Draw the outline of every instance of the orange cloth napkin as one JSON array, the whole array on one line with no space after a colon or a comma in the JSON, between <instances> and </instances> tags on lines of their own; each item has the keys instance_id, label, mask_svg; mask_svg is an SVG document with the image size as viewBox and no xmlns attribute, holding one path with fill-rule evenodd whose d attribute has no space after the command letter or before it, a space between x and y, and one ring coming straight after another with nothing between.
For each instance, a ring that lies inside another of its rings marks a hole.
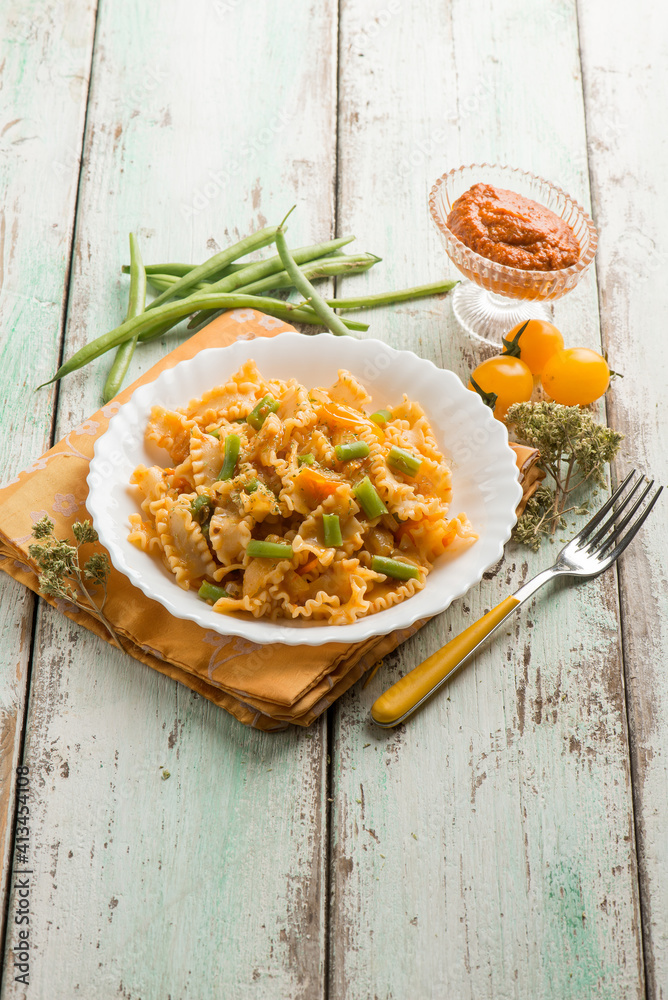
<instances>
[{"instance_id":1,"label":"orange cloth napkin","mask_svg":"<svg viewBox=\"0 0 668 1000\"><path fill-rule=\"evenodd\" d=\"M185 620L172 617L160 604L149 599L112 567L105 612L131 655L144 663L182 683L226 709L242 723L267 731L284 729L290 722L307 727L364 673L422 625L422 621L409 628L351 646L336 641L320 646L259 645L238 637L228 637ZM162 371L192 357L204 348L227 346L237 339L268 337L294 329L281 321L248 308L225 313L182 344L125 391L77 427L30 467L0 490L0 568L37 593L37 576L28 554L33 524L47 514L55 524L55 535L70 538L72 522L89 518L85 505L87 497L86 477L95 441L106 430L110 418L140 385L153 381ZM110 642L109 635L95 617L65 602L45 598L70 618Z\"/></svg>"}]
</instances>

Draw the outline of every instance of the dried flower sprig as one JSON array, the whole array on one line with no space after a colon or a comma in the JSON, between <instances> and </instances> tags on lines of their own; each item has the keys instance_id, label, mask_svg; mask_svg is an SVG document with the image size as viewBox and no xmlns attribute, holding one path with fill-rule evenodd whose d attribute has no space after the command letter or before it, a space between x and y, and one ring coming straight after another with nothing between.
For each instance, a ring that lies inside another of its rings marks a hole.
<instances>
[{"instance_id":1,"label":"dried flower sprig","mask_svg":"<svg viewBox=\"0 0 668 1000\"><path fill-rule=\"evenodd\" d=\"M79 551L82 545L98 543L98 535L89 520L72 524L75 545L54 535L54 522L46 515L34 524L32 532L36 542L29 546L29 554L39 569L39 591L46 596L64 600L93 615L101 622L119 649L124 650L120 640L104 612L107 595L107 584L110 568L108 555L98 552L92 554L81 568L79 560ZM91 591L101 587L101 594L94 596Z\"/></svg>"},{"instance_id":2,"label":"dried flower sprig","mask_svg":"<svg viewBox=\"0 0 668 1000\"><path fill-rule=\"evenodd\" d=\"M565 406L553 402L515 403L508 410L506 422L518 442L538 449L540 453L539 465L543 468L552 481L552 489L545 482L529 501L524 512L519 519L514 534L515 539L537 551L543 536L553 534L557 528L565 525L565 515L569 513L582 514L589 512L587 503L567 507L569 496L586 484L605 486L604 466L611 462L617 454L623 435L597 423L590 411L577 406Z\"/></svg>"}]
</instances>

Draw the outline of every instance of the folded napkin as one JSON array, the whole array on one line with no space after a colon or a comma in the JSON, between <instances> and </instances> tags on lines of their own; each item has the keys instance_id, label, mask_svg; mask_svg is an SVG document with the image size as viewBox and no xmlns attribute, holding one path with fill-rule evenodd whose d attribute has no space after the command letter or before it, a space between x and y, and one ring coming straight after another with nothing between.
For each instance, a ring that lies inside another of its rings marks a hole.
<instances>
[{"instance_id":1,"label":"folded napkin","mask_svg":"<svg viewBox=\"0 0 668 1000\"><path fill-rule=\"evenodd\" d=\"M243 723L265 731L283 730L291 723L307 727L370 668L420 628L424 622L352 645L334 641L317 647L255 644L242 638L225 636L183 619L175 619L160 604L148 598L111 567L105 613L122 640L124 648L136 659L180 682L219 705ZM178 347L140 379L72 431L28 469L0 490L0 568L38 593L37 571L27 552L32 540L32 525L47 514L55 524L55 536L71 538L71 523L90 517L85 508L87 494L86 479L95 441L107 428L110 419L138 386L152 381L165 370L207 348L227 346L237 340L271 336L294 329L279 320L250 309L228 311ZM44 598L67 616L109 642L110 636L97 618L60 599Z\"/></svg>"},{"instance_id":2,"label":"folded napkin","mask_svg":"<svg viewBox=\"0 0 668 1000\"><path fill-rule=\"evenodd\" d=\"M172 617L160 604L148 598L112 567L105 613L122 640L125 649L138 660L175 679L229 711L242 723L267 731L282 730L290 723L307 726L371 667L423 624L351 645L334 641L318 647L256 644L239 637L228 637L185 620ZM32 541L32 525L47 514L55 524L55 536L71 538L71 523L89 518L85 505L88 491L86 481L95 441L107 428L109 419L140 385L153 381L160 373L206 348L227 346L237 340L269 337L294 329L280 320L246 308L225 313L182 344L125 391L77 427L35 463L0 490L0 568L38 593L37 572L27 552ZM95 617L61 600L46 599L73 620L110 642L109 634Z\"/></svg>"}]
</instances>

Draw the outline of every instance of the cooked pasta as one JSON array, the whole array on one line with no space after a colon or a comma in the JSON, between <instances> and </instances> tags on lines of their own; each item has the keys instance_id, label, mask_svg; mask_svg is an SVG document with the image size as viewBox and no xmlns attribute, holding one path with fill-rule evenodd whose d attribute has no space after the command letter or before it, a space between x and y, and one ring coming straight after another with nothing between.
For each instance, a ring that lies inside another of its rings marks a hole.
<instances>
[{"instance_id":1,"label":"cooked pasta","mask_svg":"<svg viewBox=\"0 0 668 1000\"><path fill-rule=\"evenodd\" d=\"M308 389L296 381L265 378L250 359L228 381L176 411L153 407L145 438L169 452L172 467L137 467L131 480L141 495L141 514L132 515L129 540L150 555L159 555L182 589L194 589L220 613L245 612L257 617L304 619L335 625L346 624L399 603L422 589L436 559L453 543L470 544L478 538L464 514L448 517L452 476L421 406L407 399L371 414L371 399L363 385L347 371L339 371L337 381L328 388Z\"/></svg>"}]
</instances>

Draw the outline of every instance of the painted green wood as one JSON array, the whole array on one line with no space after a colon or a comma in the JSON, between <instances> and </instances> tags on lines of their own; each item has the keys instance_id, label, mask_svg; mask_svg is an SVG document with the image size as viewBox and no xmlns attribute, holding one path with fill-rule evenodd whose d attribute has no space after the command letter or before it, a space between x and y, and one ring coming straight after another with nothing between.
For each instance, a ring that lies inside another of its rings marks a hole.
<instances>
[{"instance_id":1,"label":"painted green wood","mask_svg":"<svg viewBox=\"0 0 668 1000\"><path fill-rule=\"evenodd\" d=\"M659 12L646 0L634 8L632 18L618 0L612 4L580 4L580 32L594 205L601 230L598 265L603 336L613 367L625 375L607 404L615 426L626 434L618 476L634 465L664 485L668 482L668 461L665 447L667 363L665 348L665 275L668 262L668 205L665 197L668 151L657 127L668 88L668 43L658 21ZM668 723L668 684L665 667L668 657L668 584L665 549L666 506L664 501L621 562L620 577L626 673L648 997L655 1000L668 996L668 937L665 930L668 905ZM616 29L601 33L597 26L604 15Z\"/></svg>"},{"instance_id":2,"label":"painted green wood","mask_svg":"<svg viewBox=\"0 0 668 1000\"><path fill-rule=\"evenodd\" d=\"M644 995L616 579L613 572L586 587L556 586L544 591L424 712L393 733L379 732L368 722L368 707L389 682L424 658L551 560L552 545L536 556L513 546L482 583L389 659L366 690L352 690L335 709L331 955L331 996L339 1000L367 997L582 998ZM586 144L574 4L530 5L513 0L424 5L343 0L341 11L339 226L356 230L383 259L383 286L429 281L451 271L427 215L427 190L442 172L461 163L506 161L550 177L584 202L588 201ZM482 353L457 330L447 303L423 302L375 317L369 333L465 374ZM599 344L594 274L557 306L554 315L571 343ZM378 289L380 276L376 272L354 279L359 288Z\"/></svg>"},{"instance_id":3,"label":"painted green wood","mask_svg":"<svg viewBox=\"0 0 668 1000\"><path fill-rule=\"evenodd\" d=\"M96 4L8 0L0 6L0 183L3 201L0 224L0 363L3 376L0 446L1 484L32 462L48 447L53 411L53 391L33 398L31 390L57 364L64 297L66 290ZM0 634L3 638L0 668L0 930L2 941L11 850L14 806L14 779L25 715L27 673L35 602L24 588L0 574Z\"/></svg>"},{"instance_id":4,"label":"painted green wood","mask_svg":"<svg viewBox=\"0 0 668 1000\"><path fill-rule=\"evenodd\" d=\"M323 995L325 883L323 727L268 736L245 728L211 704L93 638L47 608L39 616L25 758L33 770L34 856L40 867L34 890L35 950L30 997L69 1000L74 996L160 1000L216 996L312 1000ZM138 231L145 260L202 259L215 249L299 205L290 225L291 239L308 242L333 232L336 118L336 3L305 0L286 9L270 2L205 4L197 12L176 0L156 6L136 0L130 4L101 3L76 232L76 253L67 324L66 355L117 320L124 313L127 279L120 279L120 265L127 260L127 232ZM97 407L106 369L102 363L61 385L56 434L61 435ZM167 348L156 343L143 350L135 370L148 368ZM2 1000L22 994L7 982Z\"/></svg>"}]
</instances>

